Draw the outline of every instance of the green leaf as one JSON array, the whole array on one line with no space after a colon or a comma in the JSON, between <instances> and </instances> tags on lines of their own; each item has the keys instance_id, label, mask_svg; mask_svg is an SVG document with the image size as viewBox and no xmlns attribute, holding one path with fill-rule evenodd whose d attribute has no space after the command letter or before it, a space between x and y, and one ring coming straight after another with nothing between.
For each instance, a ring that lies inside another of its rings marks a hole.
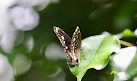
<instances>
[{"instance_id":1,"label":"green leaf","mask_svg":"<svg viewBox=\"0 0 137 81\"><path fill-rule=\"evenodd\" d=\"M133 37L137 37L137 35L129 29L125 29L123 32L116 35L113 35L116 37L120 39L122 38Z\"/></svg>"},{"instance_id":2,"label":"green leaf","mask_svg":"<svg viewBox=\"0 0 137 81\"><path fill-rule=\"evenodd\" d=\"M99 36L93 36L86 38L82 41L82 51L80 59L80 63L79 66L71 67L73 66L69 65L70 71L71 71L73 75L77 77L77 81L81 81L82 78L85 74L88 69L93 68L97 70L101 70L102 69L108 64L109 56L110 56L112 52L118 52L120 48L120 44L119 44L118 40L111 36L97 35Z\"/></svg>"},{"instance_id":3,"label":"green leaf","mask_svg":"<svg viewBox=\"0 0 137 81\"><path fill-rule=\"evenodd\" d=\"M137 48L135 46L131 46L133 47L122 48L119 53L120 54L113 55L111 58L111 66L110 64L111 68L111 72L112 70L115 74L114 81L123 81L128 80L134 77L137 73Z\"/></svg>"}]
</instances>

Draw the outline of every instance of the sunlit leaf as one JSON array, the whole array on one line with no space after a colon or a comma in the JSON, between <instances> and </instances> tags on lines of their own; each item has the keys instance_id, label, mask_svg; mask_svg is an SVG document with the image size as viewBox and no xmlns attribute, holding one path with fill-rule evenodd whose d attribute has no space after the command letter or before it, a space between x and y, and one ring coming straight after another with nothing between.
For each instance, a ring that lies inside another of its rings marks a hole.
<instances>
[{"instance_id":1,"label":"sunlit leaf","mask_svg":"<svg viewBox=\"0 0 137 81\"><path fill-rule=\"evenodd\" d=\"M78 81L80 81L85 74L88 69L93 68L97 70L101 70L102 69L108 64L109 56L110 56L112 52L118 52L120 47L120 45L117 39L116 39L111 36L97 35L99 36L92 36L87 38L82 41L82 51L81 55L80 62L79 66L71 67L73 66L69 65L70 71L71 71L73 75L77 77Z\"/></svg>"},{"instance_id":2,"label":"sunlit leaf","mask_svg":"<svg viewBox=\"0 0 137 81\"><path fill-rule=\"evenodd\" d=\"M111 69L115 74L115 76L114 81L121 81L130 79L137 74L137 48L135 46L131 46L133 47L122 48L119 53L120 54L113 55L111 58Z\"/></svg>"},{"instance_id":3,"label":"sunlit leaf","mask_svg":"<svg viewBox=\"0 0 137 81\"><path fill-rule=\"evenodd\" d=\"M137 37L137 35L129 29L125 29L124 31L116 35L113 35L116 37L120 39L122 38L129 37Z\"/></svg>"},{"instance_id":4,"label":"sunlit leaf","mask_svg":"<svg viewBox=\"0 0 137 81\"><path fill-rule=\"evenodd\" d=\"M137 35L137 28L134 33L135 33L136 37Z\"/></svg>"}]
</instances>

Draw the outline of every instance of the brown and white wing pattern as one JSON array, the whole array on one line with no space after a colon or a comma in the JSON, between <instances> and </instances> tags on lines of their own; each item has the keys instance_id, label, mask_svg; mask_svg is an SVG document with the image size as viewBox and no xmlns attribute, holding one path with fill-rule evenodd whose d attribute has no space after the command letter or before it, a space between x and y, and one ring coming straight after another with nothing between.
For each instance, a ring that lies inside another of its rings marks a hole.
<instances>
[{"instance_id":1,"label":"brown and white wing pattern","mask_svg":"<svg viewBox=\"0 0 137 81\"><path fill-rule=\"evenodd\" d=\"M73 66L78 65L79 65L80 59L81 44L81 35L79 27L77 25L75 32L73 33L72 40L71 39L65 32L58 27L54 27L54 29L53 27L54 31L59 39L63 47L65 52L67 55L68 59Z\"/></svg>"},{"instance_id":2,"label":"brown and white wing pattern","mask_svg":"<svg viewBox=\"0 0 137 81\"><path fill-rule=\"evenodd\" d=\"M72 57L73 55L72 59L72 63L74 63L71 65L78 65L80 61L80 57L81 47L81 33L79 27L77 25L75 32L73 34L71 42L72 52Z\"/></svg>"},{"instance_id":3,"label":"brown and white wing pattern","mask_svg":"<svg viewBox=\"0 0 137 81\"><path fill-rule=\"evenodd\" d=\"M71 62L72 61L71 54L71 38L62 30L58 27L53 27L54 31L55 32L63 47L65 52L67 55L69 61Z\"/></svg>"}]
</instances>

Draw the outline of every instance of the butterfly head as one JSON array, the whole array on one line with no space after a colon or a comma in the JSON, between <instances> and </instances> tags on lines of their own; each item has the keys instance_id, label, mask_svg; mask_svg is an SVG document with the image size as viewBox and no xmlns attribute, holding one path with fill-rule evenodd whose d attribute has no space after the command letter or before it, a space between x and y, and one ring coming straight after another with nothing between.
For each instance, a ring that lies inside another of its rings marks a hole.
<instances>
[{"instance_id":1,"label":"butterfly head","mask_svg":"<svg viewBox=\"0 0 137 81\"><path fill-rule=\"evenodd\" d=\"M72 66L78 66L79 64L79 59L72 59L72 61L70 62Z\"/></svg>"}]
</instances>

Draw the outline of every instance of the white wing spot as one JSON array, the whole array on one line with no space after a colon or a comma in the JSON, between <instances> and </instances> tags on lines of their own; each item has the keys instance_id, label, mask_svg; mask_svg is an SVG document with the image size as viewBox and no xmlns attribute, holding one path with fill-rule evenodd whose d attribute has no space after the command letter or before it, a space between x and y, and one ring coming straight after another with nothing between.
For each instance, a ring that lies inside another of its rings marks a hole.
<instances>
[{"instance_id":1,"label":"white wing spot","mask_svg":"<svg viewBox=\"0 0 137 81\"><path fill-rule=\"evenodd\" d=\"M76 38L78 38L78 35L76 35Z\"/></svg>"},{"instance_id":2,"label":"white wing spot","mask_svg":"<svg viewBox=\"0 0 137 81\"><path fill-rule=\"evenodd\" d=\"M64 41L64 36L62 36L61 37Z\"/></svg>"},{"instance_id":3,"label":"white wing spot","mask_svg":"<svg viewBox=\"0 0 137 81\"><path fill-rule=\"evenodd\" d=\"M73 45L73 50L75 48Z\"/></svg>"},{"instance_id":4,"label":"white wing spot","mask_svg":"<svg viewBox=\"0 0 137 81\"><path fill-rule=\"evenodd\" d=\"M75 41L75 38L72 40Z\"/></svg>"},{"instance_id":5,"label":"white wing spot","mask_svg":"<svg viewBox=\"0 0 137 81\"><path fill-rule=\"evenodd\" d=\"M67 45L65 48L68 49Z\"/></svg>"},{"instance_id":6,"label":"white wing spot","mask_svg":"<svg viewBox=\"0 0 137 81\"><path fill-rule=\"evenodd\" d=\"M58 28L56 27L55 31L56 29L56 32L58 32Z\"/></svg>"},{"instance_id":7,"label":"white wing spot","mask_svg":"<svg viewBox=\"0 0 137 81\"><path fill-rule=\"evenodd\" d=\"M58 31L58 28L56 26L56 31Z\"/></svg>"},{"instance_id":8,"label":"white wing spot","mask_svg":"<svg viewBox=\"0 0 137 81\"><path fill-rule=\"evenodd\" d=\"M72 58L72 54L70 53L69 54Z\"/></svg>"}]
</instances>

